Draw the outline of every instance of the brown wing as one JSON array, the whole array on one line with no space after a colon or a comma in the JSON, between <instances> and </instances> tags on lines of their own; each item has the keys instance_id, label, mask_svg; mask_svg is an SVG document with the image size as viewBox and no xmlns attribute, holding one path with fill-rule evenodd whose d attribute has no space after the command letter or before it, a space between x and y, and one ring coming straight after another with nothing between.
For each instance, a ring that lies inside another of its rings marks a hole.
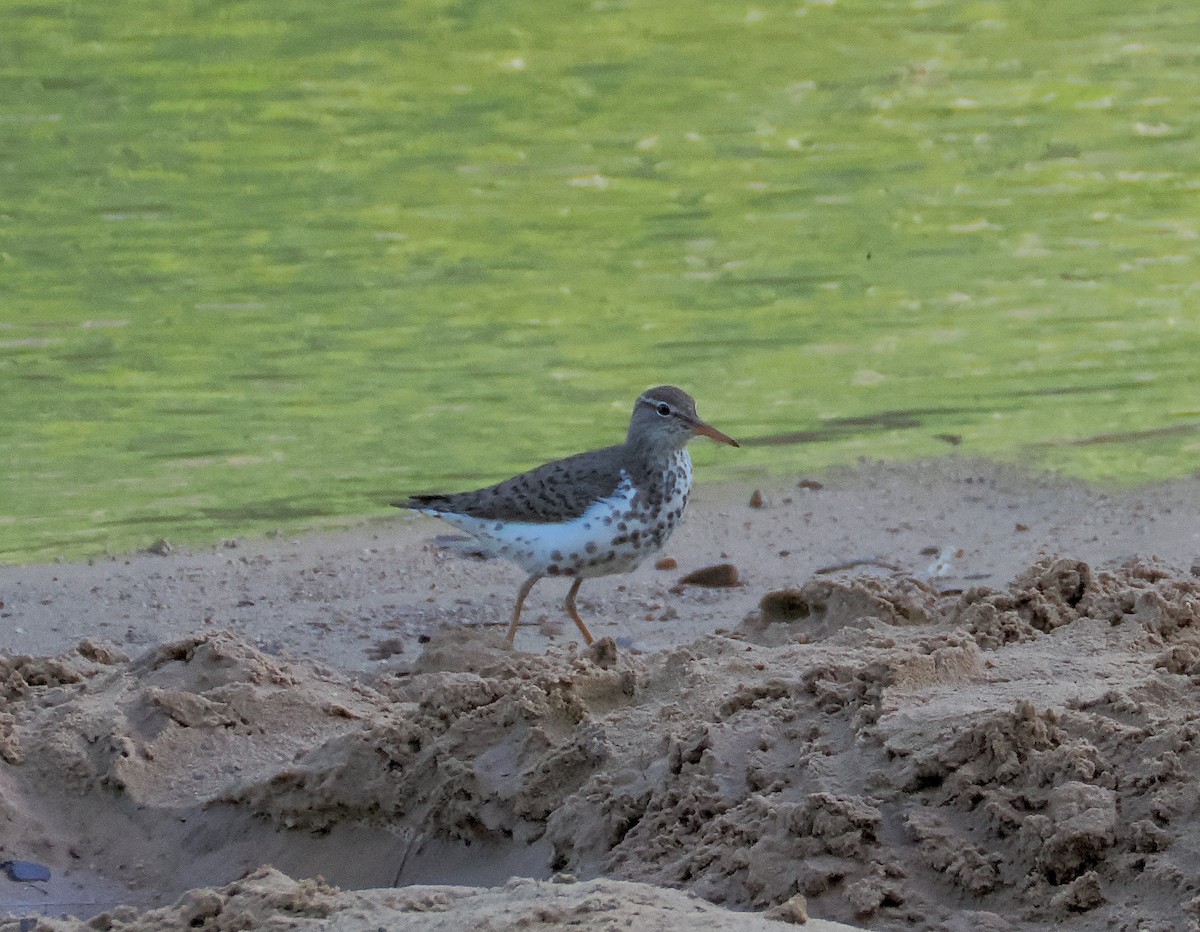
<instances>
[{"instance_id":1,"label":"brown wing","mask_svg":"<svg viewBox=\"0 0 1200 932\"><path fill-rule=\"evenodd\" d=\"M612 496L621 481L621 445L577 455L549 463L487 488L463 493L416 495L405 501L393 503L396 507L433 510L466 515L482 519L545 523L567 520L581 516L595 501Z\"/></svg>"}]
</instances>

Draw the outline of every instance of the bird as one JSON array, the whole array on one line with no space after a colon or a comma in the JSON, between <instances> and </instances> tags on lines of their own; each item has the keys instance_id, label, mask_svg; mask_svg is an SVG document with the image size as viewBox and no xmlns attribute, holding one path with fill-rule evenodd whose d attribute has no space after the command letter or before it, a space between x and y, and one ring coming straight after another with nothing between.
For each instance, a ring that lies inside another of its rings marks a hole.
<instances>
[{"instance_id":1,"label":"bird","mask_svg":"<svg viewBox=\"0 0 1200 932\"><path fill-rule=\"evenodd\" d=\"M678 387L665 385L647 389L636 400L624 443L555 460L491 486L468 492L414 495L391 505L440 518L471 536L478 552L512 561L528 574L519 590L507 632L509 646L514 644L524 602L536 583L544 577L571 577L573 581L563 606L588 645L595 641L574 602L584 579L629 572L664 546L682 517L694 481L688 442L699 435L737 448L739 443L699 418L693 397Z\"/></svg>"}]
</instances>

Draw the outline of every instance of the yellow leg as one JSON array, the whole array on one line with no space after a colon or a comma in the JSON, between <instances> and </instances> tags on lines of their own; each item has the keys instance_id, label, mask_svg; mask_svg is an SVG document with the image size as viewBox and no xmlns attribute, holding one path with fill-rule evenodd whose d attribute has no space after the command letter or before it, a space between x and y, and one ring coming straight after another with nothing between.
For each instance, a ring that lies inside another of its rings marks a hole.
<instances>
[{"instance_id":1,"label":"yellow leg","mask_svg":"<svg viewBox=\"0 0 1200 932\"><path fill-rule=\"evenodd\" d=\"M582 583L582 577L577 577L574 582L568 593L565 603L565 607L568 613L577 625L583 637L586 644L591 645L594 640L578 611L575 602L575 597Z\"/></svg>"},{"instance_id":2,"label":"yellow leg","mask_svg":"<svg viewBox=\"0 0 1200 932\"><path fill-rule=\"evenodd\" d=\"M519 591L511 622L507 634L507 641L511 646L514 642L515 636L519 622L523 604L535 584L542 576L534 574L528 577Z\"/></svg>"}]
</instances>

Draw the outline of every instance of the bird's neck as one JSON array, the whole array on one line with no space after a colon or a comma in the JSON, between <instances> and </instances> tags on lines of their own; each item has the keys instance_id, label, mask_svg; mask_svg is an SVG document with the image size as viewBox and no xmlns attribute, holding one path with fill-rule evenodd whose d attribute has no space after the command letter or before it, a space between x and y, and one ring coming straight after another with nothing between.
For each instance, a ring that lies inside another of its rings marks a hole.
<instances>
[{"instance_id":1,"label":"bird's neck","mask_svg":"<svg viewBox=\"0 0 1200 932\"><path fill-rule=\"evenodd\" d=\"M691 467L690 457L685 446L667 443L647 443L647 442L632 442L626 444L626 454L623 458L635 480L643 483L648 479L653 480L667 472L677 468L686 470L690 475Z\"/></svg>"}]
</instances>

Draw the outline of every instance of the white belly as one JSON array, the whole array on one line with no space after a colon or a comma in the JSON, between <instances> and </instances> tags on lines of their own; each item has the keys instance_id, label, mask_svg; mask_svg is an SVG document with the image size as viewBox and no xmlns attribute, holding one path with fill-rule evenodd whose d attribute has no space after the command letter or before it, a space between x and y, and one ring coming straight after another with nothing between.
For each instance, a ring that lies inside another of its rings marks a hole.
<instances>
[{"instance_id":1,"label":"white belly","mask_svg":"<svg viewBox=\"0 0 1200 932\"><path fill-rule=\"evenodd\" d=\"M663 489L667 494L657 502L637 494L627 474L622 471L622 480L612 496L594 504L581 516L566 522L530 523L489 520L431 509L421 509L426 513L439 517L476 538L488 554L510 560L532 575L593 577L630 571L663 546L679 522L691 487L691 462L685 451L672 462L671 478Z\"/></svg>"}]
</instances>

